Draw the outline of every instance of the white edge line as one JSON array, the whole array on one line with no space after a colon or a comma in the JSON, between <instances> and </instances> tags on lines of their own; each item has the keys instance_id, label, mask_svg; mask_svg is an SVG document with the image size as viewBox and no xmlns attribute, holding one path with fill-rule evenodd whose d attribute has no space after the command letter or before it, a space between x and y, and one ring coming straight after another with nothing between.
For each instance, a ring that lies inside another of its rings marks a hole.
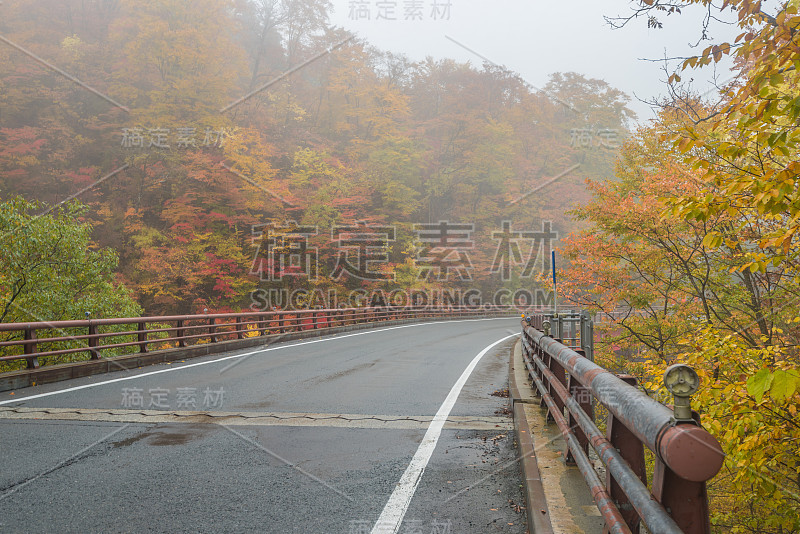
<instances>
[{"instance_id":1,"label":"white edge line","mask_svg":"<svg viewBox=\"0 0 800 534\"><path fill-rule=\"evenodd\" d=\"M478 363L487 352L499 344L520 334L515 333L502 338L486 347L472 360L450 391L428 428L415 454L389 499L373 529L371 534L396 534L400 529L403 519L421 479L424 471L435 449L445 423L460 394L463 387Z\"/></svg>"},{"instance_id":2,"label":"white edge line","mask_svg":"<svg viewBox=\"0 0 800 534\"><path fill-rule=\"evenodd\" d=\"M149 376L217 363L237 358L241 358L277 350L318 343L398 329L430 325L440 325L446 323L451 323L513 319L513 316L508 318L496 318L474 319L432 322L398 326L353 333L344 335L313 340L287 345L275 346L246 353L233 355L213 360L139 374L135 376L129 376L50 392L33 395L21 398L0 401L0 406L56 395L119 382L127 381Z\"/></svg>"}]
</instances>

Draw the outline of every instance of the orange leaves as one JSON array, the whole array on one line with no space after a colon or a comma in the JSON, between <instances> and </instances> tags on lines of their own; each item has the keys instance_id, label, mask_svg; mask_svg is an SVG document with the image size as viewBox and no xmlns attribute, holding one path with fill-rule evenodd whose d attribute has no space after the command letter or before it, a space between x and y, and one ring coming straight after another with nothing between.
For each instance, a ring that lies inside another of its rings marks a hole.
<instances>
[{"instance_id":1,"label":"orange leaves","mask_svg":"<svg viewBox=\"0 0 800 534\"><path fill-rule=\"evenodd\" d=\"M720 62L725 55L730 55L733 49L732 45L728 43L721 43L723 44L709 46L698 56L693 56L684 60L681 65L681 70L685 70L688 68L696 68L705 66L711 63L712 59L716 63ZM673 73L668 80L669 83L681 82L681 78L677 73ZM736 42L744 38L746 34L742 34L736 37Z\"/></svg>"}]
</instances>

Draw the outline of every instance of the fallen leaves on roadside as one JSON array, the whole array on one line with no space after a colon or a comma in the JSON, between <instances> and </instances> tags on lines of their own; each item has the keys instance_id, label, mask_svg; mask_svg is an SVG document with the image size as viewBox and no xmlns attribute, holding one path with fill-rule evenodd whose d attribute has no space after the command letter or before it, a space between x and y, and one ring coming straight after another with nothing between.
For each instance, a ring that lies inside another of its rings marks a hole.
<instances>
[{"instance_id":1,"label":"fallen leaves on roadside","mask_svg":"<svg viewBox=\"0 0 800 534\"><path fill-rule=\"evenodd\" d=\"M525 510L525 507L515 503L512 499L508 499L508 502L510 506L515 513L520 514Z\"/></svg>"}]
</instances>

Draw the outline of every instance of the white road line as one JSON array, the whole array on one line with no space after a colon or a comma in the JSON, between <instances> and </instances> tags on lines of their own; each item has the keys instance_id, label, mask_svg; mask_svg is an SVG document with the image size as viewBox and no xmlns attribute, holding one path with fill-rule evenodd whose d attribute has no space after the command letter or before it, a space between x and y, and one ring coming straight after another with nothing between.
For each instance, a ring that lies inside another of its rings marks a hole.
<instances>
[{"instance_id":1,"label":"white road line","mask_svg":"<svg viewBox=\"0 0 800 534\"><path fill-rule=\"evenodd\" d=\"M394 490L372 530L372 534L395 534L399 531L405 514L408 508L426 467L435 449L445 423L460 394L463 387L482 357L495 346L510 338L520 335L512 334L501 339L484 348L469 364L452 388L427 430L418 449Z\"/></svg>"},{"instance_id":2,"label":"white road line","mask_svg":"<svg viewBox=\"0 0 800 534\"><path fill-rule=\"evenodd\" d=\"M183 370L190 368L213 364L237 358L242 358L257 354L312 344L338 340L347 338L399 329L430 325L440 325L450 323L484 321L513 319L509 318L498 318L476 319L458 320L443 322L432 322L398 326L360 332L327 338L308 341L287 345L275 346L246 353L233 355L217 359L139 374L134 376L128 376L85 385L68 388L51 392L32 395L25 397L0 401L0 406L61 394L114 383L126 381L159 374Z\"/></svg>"}]
</instances>

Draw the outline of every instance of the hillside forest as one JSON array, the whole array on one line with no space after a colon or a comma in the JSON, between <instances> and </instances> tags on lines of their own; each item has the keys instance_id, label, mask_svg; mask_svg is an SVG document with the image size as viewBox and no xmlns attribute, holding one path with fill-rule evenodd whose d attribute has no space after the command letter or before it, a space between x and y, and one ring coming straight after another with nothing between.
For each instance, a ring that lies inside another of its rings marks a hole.
<instances>
[{"instance_id":1,"label":"hillside forest","mask_svg":"<svg viewBox=\"0 0 800 534\"><path fill-rule=\"evenodd\" d=\"M11 322L312 307L352 305L329 296L427 294L430 304L443 304L444 296L476 291L489 303L552 306L550 251L559 257L558 302L593 313L598 323L597 362L617 372L635 375L648 395L667 400L660 380L666 366L680 361L694 366L703 384L692 404L727 453L725 467L709 486L715 533L800 533L800 245L800 130L800 1L634 0L632 16L607 19L611 28L642 23L653 31L669 32L685 22L683 11L701 8L706 14L693 54L670 64L664 97L653 103L655 118L637 121L627 94L603 81L572 72L553 73L539 89L495 63L432 58L416 60L381 50L330 23L331 4L324 0L3 0L0 9L0 322ZM703 95L690 82L693 72L712 70L728 61L734 76ZM738 35L730 42L713 39L709 26L732 17Z\"/></svg>"}]
</instances>

